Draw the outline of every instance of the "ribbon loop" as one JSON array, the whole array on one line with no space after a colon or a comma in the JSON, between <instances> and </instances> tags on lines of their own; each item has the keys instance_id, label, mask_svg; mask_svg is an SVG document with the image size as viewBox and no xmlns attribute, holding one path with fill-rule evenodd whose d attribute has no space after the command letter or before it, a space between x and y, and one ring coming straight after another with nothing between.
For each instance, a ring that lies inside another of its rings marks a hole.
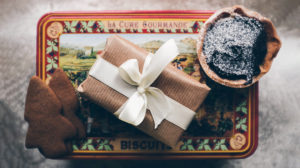
<instances>
[{"instance_id":1,"label":"ribbon loop","mask_svg":"<svg viewBox=\"0 0 300 168\"><path fill-rule=\"evenodd\" d=\"M132 85L133 85L137 86L141 79L141 75L139 71L138 61L135 59L130 59L125 62L119 67L119 73L123 80L124 80L128 83Z\"/></svg>"},{"instance_id":2,"label":"ribbon loop","mask_svg":"<svg viewBox=\"0 0 300 168\"><path fill-rule=\"evenodd\" d=\"M166 42L157 50L155 54L151 54L151 53L146 57L142 73L142 79L140 85L145 87L149 87L157 78L164 69L179 53L174 39L171 39Z\"/></svg>"},{"instance_id":3,"label":"ribbon loop","mask_svg":"<svg viewBox=\"0 0 300 168\"><path fill-rule=\"evenodd\" d=\"M146 114L147 100L146 96L137 92L136 92L117 110L119 111L115 112L119 114L119 119L125 122L129 123L133 125L138 125L143 121Z\"/></svg>"}]
</instances>

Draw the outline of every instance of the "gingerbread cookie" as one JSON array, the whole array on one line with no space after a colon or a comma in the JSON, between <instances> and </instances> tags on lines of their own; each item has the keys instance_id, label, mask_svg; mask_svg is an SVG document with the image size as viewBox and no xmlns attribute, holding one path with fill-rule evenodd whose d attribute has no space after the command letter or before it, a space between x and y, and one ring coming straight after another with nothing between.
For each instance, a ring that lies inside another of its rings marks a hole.
<instances>
[{"instance_id":1,"label":"gingerbread cookie","mask_svg":"<svg viewBox=\"0 0 300 168\"><path fill-rule=\"evenodd\" d=\"M80 111L79 101L76 95L76 94L75 90L64 71L63 70L58 68L58 70L57 68L49 81L49 86L53 91L62 104L63 111L63 115L76 127L77 131L77 138L84 138L85 136L85 129L82 123L78 117L76 116L76 112Z\"/></svg>"},{"instance_id":2,"label":"gingerbread cookie","mask_svg":"<svg viewBox=\"0 0 300 168\"><path fill-rule=\"evenodd\" d=\"M27 94L25 108L25 119L29 124L29 126L26 138L25 145L28 148L38 148L42 154L46 157L51 158L57 158L63 156L71 151L71 144L66 145L65 142L75 137L76 135L76 129L70 121L61 114L62 110L62 105L60 101L52 90L38 77L34 76L30 81Z\"/></svg>"}]
</instances>

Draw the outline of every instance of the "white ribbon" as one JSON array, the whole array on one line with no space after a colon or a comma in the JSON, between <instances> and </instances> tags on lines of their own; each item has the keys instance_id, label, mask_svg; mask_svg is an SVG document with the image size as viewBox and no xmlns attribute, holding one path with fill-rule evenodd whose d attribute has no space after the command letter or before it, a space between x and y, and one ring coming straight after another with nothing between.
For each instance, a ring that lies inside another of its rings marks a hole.
<instances>
[{"instance_id":1,"label":"white ribbon","mask_svg":"<svg viewBox=\"0 0 300 168\"><path fill-rule=\"evenodd\" d=\"M90 70L89 74L129 98L114 114L121 120L136 126L140 124L144 119L146 114L146 110L149 109L154 121L154 128L156 129L161 122L166 119L180 127L186 129L193 117L195 113L191 110L165 95L160 89L150 86L157 78L163 70L178 54L178 50L175 41L172 39L162 45L155 54L150 54L146 57L143 68L142 73L139 72L138 60L134 59L130 59L126 61L118 68L108 62L102 58L99 58Z\"/></svg>"}]
</instances>

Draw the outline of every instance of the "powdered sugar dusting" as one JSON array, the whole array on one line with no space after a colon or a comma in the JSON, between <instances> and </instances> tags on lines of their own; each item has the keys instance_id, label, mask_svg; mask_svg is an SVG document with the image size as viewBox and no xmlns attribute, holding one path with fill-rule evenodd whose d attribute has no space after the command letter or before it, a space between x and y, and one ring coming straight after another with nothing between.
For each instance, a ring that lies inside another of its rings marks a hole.
<instances>
[{"instance_id":1,"label":"powdered sugar dusting","mask_svg":"<svg viewBox=\"0 0 300 168\"><path fill-rule=\"evenodd\" d=\"M230 17L221 19L217 21L208 28L205 38L203 46L203 52L206 57L207 64L221 77L229 79L244 79L247 81L245 84L251 83L253 76L259 75L259 66L263 59L266 53L266 37L264 29L262 23L256 19L237 15Z\"/></svg>"}]
</instances>

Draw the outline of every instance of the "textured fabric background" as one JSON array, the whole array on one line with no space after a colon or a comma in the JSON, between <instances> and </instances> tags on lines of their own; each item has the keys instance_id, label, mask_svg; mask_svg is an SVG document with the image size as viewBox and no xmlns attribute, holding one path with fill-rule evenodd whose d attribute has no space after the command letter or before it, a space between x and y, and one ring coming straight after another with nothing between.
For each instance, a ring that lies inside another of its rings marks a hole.
<instances>
[{"instance_id":1,"label":"textured fabric background","mask_svg":"<svg viewBox=\"0 0 300 168\"><path fill-rule=\"evenodd\" d=\"M157 0L150 0L146 1L138 0L125 1L119 0L102 1L88 0L78 2L71 0L29 0L25 1L7 0L0 0L0 124L0 168L29 167L184 167L266 167L300 167L300 161L300 37L299 27L300 23L300 0L279 0L275 1L267 0L243 1L236 0L228 1L206 0L171 0L167 1ZM86 10L140 10L155 9L159 10L178 9L212 10L230 6L236 4L242 4L247 7L255 10L272 19L276 26L283 43L282 48L269 73L260 81L259 142L258 150L247 159L235 160L207 160L185 161L117 161L75 161L51 160L43 158L37 150L26 150L24 146L25 134L28 127L23 118L25 96L30 77L35 74L36 40L36 27L38 19L46 12L55 11Z\"/></svg>"}]
</instances>

